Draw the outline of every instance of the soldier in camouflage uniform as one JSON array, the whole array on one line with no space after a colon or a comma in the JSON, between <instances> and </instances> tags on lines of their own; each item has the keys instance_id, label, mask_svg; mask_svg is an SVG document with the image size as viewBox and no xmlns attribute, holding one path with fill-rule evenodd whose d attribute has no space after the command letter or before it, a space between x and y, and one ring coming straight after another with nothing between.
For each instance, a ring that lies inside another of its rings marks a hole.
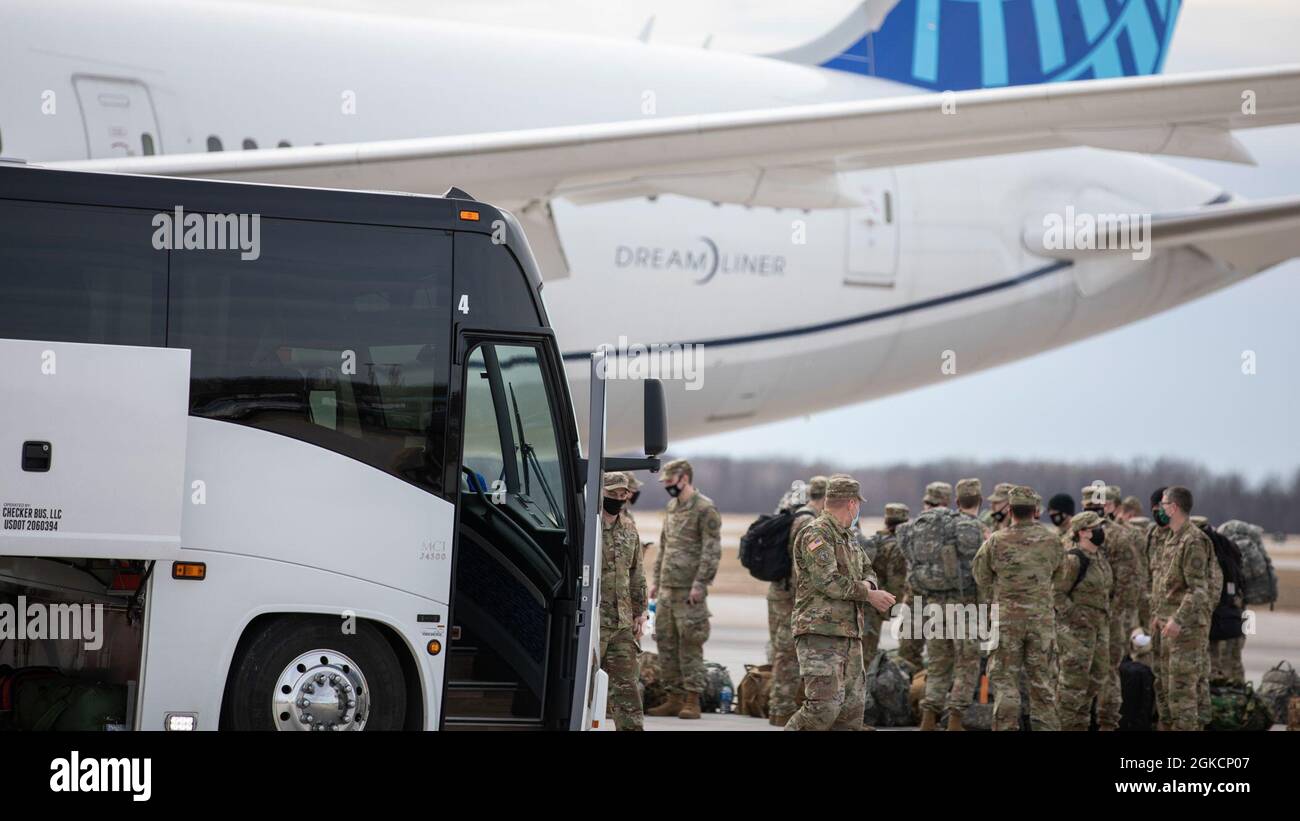
<instances>
[{"instance_id":1,"label":"soldier in camouflage uniform","mask_svg":"<svg viewBox=\"0 0 1300 821\"><path fill-rule=\"evenodd\" d=\"M887 503L884 508L884 528L871 536L868 557L880 588L889 592L904 604L910 601L907 582L907 567L906 558L898 547L896 533L898 526L910 519L910 510L903 503ZM866 612L869 631L863 642L863 662L869 666L877 651L880 638L887 616L872 609ZM900 656L915 664L915 669L921 669L920 661L924 644L923 640L899 637Z\"/></svg>"},{"instance_id":2,"label":"soldier in camouflage uniform","mask_svg":"<svg viewBox=\"0 0 1300 821\"><path fill-rule=\"evenodd\" d=\"M789 731L808 730L862 730L865 701L865 670L861 653L864 628L864 607L870 606L883 613L894 604L894 596L878 588L865 555L849 531L860 511L859 482L847 476L835 475L828 482L825 510L801 531L795 547L795 596L793 631L806 699L784 728Z\"/></svg>"},{"instance_id":3,"label":"soldier in camouflage uniform","mask_svg":"<svg viewBox=\"0 0 1300 821\"><path fill-rule=\"evenodd\" d=\"M1108 543L1108 536L1103 529L1103 519L1092 509L1071 517L1067 531L1068 549L1054 583L1059 672L1057 693L1060 728L1067 731L1085 731L1089 729L1093 699L1101 698L1110 678L1109 645L1110 639L1109 614L1113 581L1112 571L1101 546Z\"/></svg>"},{"instance_id":4,"label":"soldier in camouflage uniform","mask_svg":"<svg viewBox=\"0 0 1300 821\"><path fill-rule=\"evenodd\" d=\"M1150 496L1152 519L1145 532L1145 552L1147 556L1150 588L1150 621L1144 626L1151 638L1151 665L1154 677L1154 686L1159 717L1158 729L1167 729L1164 717L1169 714L1165 685L1159 662L1161 636L1159 630L1155 628L1155 584L1164 554L1163 546L1170 533L1168 525L1169 519L1162 506L1163 496L1166 487L1160 486Z\"/></svg>"},{"instance_id":5,"label":"soldier in camouflage uniform","mask_svg":"<svg viewBox=\"0 0 1300 821\"><path fill-rule=\"evenodd\" d=\"M1150 574L1145 547L1146 530L1150 520L1142 516L1143 511L1139 498L1131 495L1123 498L1116 512L1116 519L1128 526L1133 539L1139 565L1138 575L1137 620L1136 625L1144 627L1150 623Z\"/></svg>"},{"instance_id":6,"label":"soldier in camouflage uniform","mask_svg":"<svg viewBox=\"0 0 1300 821\"><path fill-rule=\"evenodd\" d=\"M1140 534L1117 517L1121 496L1119 487L1094 485L1082 489L1081 494L1084 509L1092 511L1100 517L1104 535L1103 553L1113 574L1109 613L1109 671L1105 687L1098 701L1098 721L1101 731L1118 730L1122 700L1120 685L1119 666L1129 649L1131 631L1142 623L1138 620L1138 605L1142 584Z\"/></svg>"},{"instance_id":7,"label":"soldier in camouflage uniform","mask_svg":"<svg viewBox=\"0 0 1300 821\"><path fill-rule=\"evenodd\" d=\"M1010 483L1000 483L995 486L994 492L988 498L990 507L979 516L981 523L992 532L1004 529L1010 526L1008 495L1010 490L1014 485Z\"/></svg>"},{"instance_id":8,"label":"soldier in camouflage uniform","mask_svg":"<svg viewBox=\"0 0 1300 821\"><path fill-rule=\"evenodd\" d=\"M676 459L663 466L661 483L670 496L659 541L650 596L656 600L655 638L660 660L664 685L669 697L666 703L647 712L651 716L675 715L685 719L698 719L700 715L700 695L707 684L702 650L710 632L710 613L707 607L707 588L714 580L720 559L720 516L713 502L693 486L693 468L685 459Z\"/></svg>"},{"instance_id":9,"label":"soldier in camouflage uniform","mask_svg":"<svg viewBox=\"0 0 1300 821\"><path fill-rule=\"evenodd\" d=\"M1211 540L1211 546L1207 568L1207 611L1205 615L1203 649L1197 686L1198 704L1198 716L1203 727L1209 724L1212 718L1210 692L1211 670L1211 642L1209 637L1213 611L1217 607L1223 588L1223 573ZM1205 516L1190 516L1190 522L1209 538L1210 524Z\"/></svg>"},{"instance_id":10,"label":"soldier in camouflage uniform","mask_svg":"<svg viewBox=\"0 0 1300 821\"><path fill-rule=\"evenodd\" d=\"M993 533L977 552L973 574L981 590L988 590L990 599L998 608L996 647L991 652L988 673L995 692L993 730L1018 730L1020 722L1019 678L1023 669L1028 683L1031 727L1036 730L1055 730L1059 728L1056 700L1054 591L1053 584L1060 571L1063 557L1059 541L1053 531L1036 522L1037 495L1028 487L1016 486L1008 494L1013 522L1009 528Z\"/></svg>"},{"instance_id":11,"label":"soldier in camouflage uniform","mask_svg":"<svg viewBox=\"0 0 1300 821\"><path fill-rule=\"evenodd\" d=\"M1199 730L1204 726L1200 723L1197 686L1208 637L1205 622L1210 611L1207 599L1210 573L1209 569L1213 548L1207 536L1188 520L1192 507L1192 495L1186 487L1174 486L1164 490L1161 509L1167 518L1169 533L1160 544L1153 585L1153 633L1159 635L1158 655L1156 659L1159 680L1163 682L1165 711L1161 715L1163 725L1170 730Z\"/></svg>"},{"instance_id":12,"label":"soldier in camouflage uniform","mask_svg":"<svg viewBox=\"0 0 1300 821\"><path fill-rule=\"evenodd\" d=\"M772 648L772 677L768 702L769 723L783 727L796 710L795 701L800 682L798 660L791 631L794 600L793 580L788 578L770 583L767 597L770 639ZM791 528L789 540L793 566L793 551L798 535L804 527L824 510L827 481L826 476L813 476L806 485L807 503L797 509Z\"/></svg>"},{"instance_id":13,"label":"soldier in camouflage uniform","mask_svg":"<svg viewBox=\"0 0 1300 821\"><path fill-rule=\"evenodd\" d=\"M977 612L978 594L970 568L975 555L984 539L984 529L976 517L950 511L952 487L946 483L934 482L927 486L924 499L925 511L899 531L899 547L908 560L910 586L924 614L934 604L945 615L953 608L956 613ZM970 705L979 676L979 637L967 632L968 619L952 619L954 628L961 628L960 635L943 635L925 639L928 660L925 694L921 702L921 731L934 730L941 712L948 708L948 730L962 731L962 715ZM982 502L978 479L960 483L968 505L974 495L974 510Z\"/></svg>"},{"instance_id":14,"label":"soldier in camouflage uniform","mask_svg":"<svg viewBox=\"0 0 1300 821\"><path fill-rule=\"evenodd\" d=\"M608 678L608 707L618 731L643 730L642 704L638 690L639 668L638 662L640 637L646 616L646 589L640 539L634 523L625 513L626 502L633 492L626 473L605 473L603 482L602 555L600 597L600 663Z\"/></svg>"}]
</instances>

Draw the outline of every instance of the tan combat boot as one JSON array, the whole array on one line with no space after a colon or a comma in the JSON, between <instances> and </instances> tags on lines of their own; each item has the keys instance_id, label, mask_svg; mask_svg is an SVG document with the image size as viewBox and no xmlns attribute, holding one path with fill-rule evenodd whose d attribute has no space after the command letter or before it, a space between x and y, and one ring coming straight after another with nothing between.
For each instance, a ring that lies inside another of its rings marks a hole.
<instances>
[{"instance_id":1,"label":"tan combat boot","mask_svg":"<svg viewBox=\"0 0 1300 821\"><path fill-rule=\"evenodd\" d=\"M954 710L950 710L948 717L947 731L964 731L964 727L962 723L962 714Z\"/></svg>"},{"instance_id":2,"label":"tan combat boot","mask_svg":"<svg viewBox=\"0 0 1300 821\"><path fill-rule=\"evenodd\" d=\"M671 693L665 702L654 708L645 711L645 715L649 716L658 717L676 716L680 711L682 707L682 695L678 693Z\"/></svg>"},{"instance_id":3,"label":"tan combat boot","mask_svg":"<svg viewBox=\"0 0 1300 821\"><path fill-rule=\"evenodd\" d=\"M769 717L769 723L774 726L783 727L787 724L792 716L792 714L774 714Z\"/></svg>"},{"instance_id":4,"label":"tan combat boot","mask_svg":"<svg viewBox=\"0 0 1300 821\"><path fill-rule=\"evenodd\" d=\"M922 717L919 729L922 731L935 731L938 717L936 712L930 710L926 710L922 712Z\"/></svg>"},{"instance_id":5,"label":"tan combat boot","mask_svg":"<svg viewBox=\"0 0 1300 821\"><path fill-rule=\"evenodd\" d=\"M701 719L700 697L700 693L687 693L683 699L681 708L677 715L678 718L685 719Z\"/></svg>"}]
</instances>

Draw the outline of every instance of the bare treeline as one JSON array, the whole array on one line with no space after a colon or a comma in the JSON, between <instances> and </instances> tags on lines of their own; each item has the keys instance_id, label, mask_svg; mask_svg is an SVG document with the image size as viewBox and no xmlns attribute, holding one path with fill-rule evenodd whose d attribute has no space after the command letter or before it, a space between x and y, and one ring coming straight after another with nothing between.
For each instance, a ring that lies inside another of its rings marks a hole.
<instances>
[{"instance_id":1,"label":"bare treeline","mask_svg":"<svg viewBox=\"0 0 1300 821\"><path fill-rule=\"evenodd\" d=\"M690 455L697 486L725 512L769 512L794 480L838 472L850 473L863 484L864 515L881 515L885 502L902 501L918 512L926 483L942 480L954 485L959 478L981 478L986 498L996 483L1005 481L1030 485L1046 500L1060 491L1074 496L1077 505L1081 488L1097 480L1119 485L1125 495L1137 495L1146 510L1151 492L1162 485L1182 484L1193 490L1195 513L1207 516L1215 524L1234 518L1257 523L1269 531L1300 532L1300 469L1288 481L1273 479L1253 486L1235 474L1218 474L1192 463L1169 459L1127 463L1104 462L1072 464L1044 462L946 460L921 464L866 467L778 458L741 460L725 457Z\"/></svg>"}]
</instances>

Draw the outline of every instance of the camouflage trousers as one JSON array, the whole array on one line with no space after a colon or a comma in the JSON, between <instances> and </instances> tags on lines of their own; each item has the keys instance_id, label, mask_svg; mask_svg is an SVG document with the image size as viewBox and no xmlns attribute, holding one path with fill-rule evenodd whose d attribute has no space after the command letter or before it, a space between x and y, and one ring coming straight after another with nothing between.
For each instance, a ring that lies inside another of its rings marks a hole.
<instances>
[{"instance_id":1,"label":"camouflage trousers","mask_svg":"<svg viewBox=\"0 0 1300 821\"><path fill-rule=\"evenodd\" d=\"M912 663L919 672L924 666L923 652L924 648L924 639L920 637L903 637L899 636L899 653L900 657ZM910 613L913 599L910 592L904 596L902 603L906 605Z\"/></svg>"},{"instance_id":2,"label":"camouflage trousers","mask_svg":"<svg viewBox=\"0 0 1300 821\"><path fill-rule=\"evenodd\" d=\"M990 684L995 690L994 710L992 729L996 731L1011 731L1020 729L1020 679L1023 671L1027 681L1031 726L1033 730L1052 731L1059 729L1056 695L1057 674L1054 618L1050 610L1044 612L1030 611L1000 607L997 643L990 653L988 668Z\"/></svg>"},{"instance_id":3,"label":"camouflage trousers","mask_svg":"<svg viewBox=\"0 0 1300 821\"><path fill-rule=\"evenodd\" d=\"M1076 605L1057 613L1056 635L1059 671L1057 692L1060 729L1067 731L1086 731L1090 728L1092 699L1103 697L1109 685L1111 648L1109 620L1105 611L1082 605Z\"/></svg>"},{"instance_id":4,"label":"camouflage trousers","mask_svg":"<svg viewBox=\"0 0 1300 821\"><path fill-rule=\"evenodd\" d=\"M771 645L772 677L769 695L768 715L790 716L795 712L795 701L800 682L799 667L792 630L793 598L769 598L767 602L770 641Z\"/></svg>"},{"instance_id":5,"label":"camouflage trousers","mask_svg":"<svg viewBox=\"0 0 1300 821\"><path fill-rule=\"evenodd\" d=\"M1209 641L1210 675L1211 679L1225 679L1237 682L1244 682L1245 675L1242 657L1245 640L1245 636L1235 638Z\"/></svg>"},{"instance_id":6,"label":"camouflage trousers","mask_svg":"<svg viewBox=\"0 0 1300 821\"><path fill-rule=\"evenodd\" d=\"M660 662L661 680L665 690L668 694L702 693L707 685L703 656L703 646L710 634L710 613L707 607L707 597L696 604L691 604L686 600L691 588L661 588L657 599L655 627L655 639Z\"/></svg>"},{"instance_id":7,"label":"camouflage trousers","mask_svg":"<svg viewBox=\"0 0 1300 821\"><path fill-rule=\"evenodd\" d=\"M868 607L864 619L864 633L861 640L864 665L869 665L877 653L882 633L882 629L885 622L881 614L873 608Z\"/></svg>"},{"instance_id":8,"label":"camouflage trousers","mask_svg":"<svg viewBox=\"0 0 1300 821\"><path fill-rule=\"evenodd\" d=\"M963 635L968 635L967 627L974 629L974 619L954 619L958 624L948 624L945 618L945 637L924 639L928 659L925 692L920 704L922 710L939 714L946 708L961 715L970 707L979 678L980 654L978 637L962 638L946 635L949 627L960 627ZM926 611L933 603L946 611L948 605L970 608L971 613L975 613L976 599L955 594L931 594L923 597Z\"/></svg>"},{"instance_id":9,"label":"camouflage trousers","mask_svg":"<svg viewBox=\"0 0 1300 821\"><path fill-rule=\"evenodd\" d=\"M805 689L805 700L784 728L793 731L862 730L866 693L861 638L804 634L794 637L799 666Z\"/></svg>"},{"instance_id":10,"label":"camouflage trousers","mask_svg":"<svg viewBox=\"0 0 1300 821\"><path fill-rule=\"evenodd\" d=\"M1153 668L1160 721L1170 730L1201 730L1199 710L1198 685L1202 670L1204 627L1184 627L1176 639L1161 636L1158 630L1153 636Z\"/></svg>"},{"instance_id":11,"label":"camouflage trousers","mask_svg":"<svg viewBox=\"0 0 1300 821\"><path fill-rule=\"evenodd\" d=\"M1108 673L1104 688L1098 700L1098 722L1100 730L1113 731L1118 729L1121 715L1122 696L1119 667L1128 651L1131 631L1139 622L1137 612L1130 611L1117 618L1109 619L1109 638Z\"/></svg>"},{"instance_id":12,"label":"camouflage trousers","mask_svg":"<svg viewBox=\"0 0 1300 821\"><path fill-rule=\"evenodd\" d=\"M1199 675L1197 682L1197 696L1199 729L1208 725L1212 717L1212 709L1210 693L1211 666L1209 633L1211 616L1207 614L1205 627L1199 628L1202 637L1199 645L1200 657Z\"/></svg>"},{"instance_id":13,"label":"camouflage trousers","mask_svg":"<svg viewBox=\"0 0 1300 821\"><path fill-rule=\"evenodd\" d=\"M606 630L603 626L600 635L600 665L609 678L608 689L608 713L612 715L617 731L638 731L643 729L643 709L638 689L639 669L639 647L632 627Z\"/></svg>"}]
</instances>

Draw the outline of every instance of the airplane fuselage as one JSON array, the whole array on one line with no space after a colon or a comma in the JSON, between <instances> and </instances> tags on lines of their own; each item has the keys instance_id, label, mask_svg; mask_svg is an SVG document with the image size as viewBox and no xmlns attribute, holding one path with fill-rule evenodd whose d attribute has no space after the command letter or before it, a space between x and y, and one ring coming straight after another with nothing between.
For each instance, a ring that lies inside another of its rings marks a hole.
<instances>
[{"instance_id":1,"label":"airplane fuselage","mask_svg":"<svg viewBox=\"0 0 1300 821\"><path fill-rule=\"evenodd\" d=\"M1128 215L1199 206L1222 195L1218 187L1143 157L1084 148L840 173L839 186L867 204L859 208L814 210L749 208L669 195L587 205L556 201L553 209L572 275L547 282L543 293L575 386L576 407L585 409L586 354L602 345L666 343L701 345L695 376L668 381L674 441L863 401L983 369L1129 323L1230 284L1240 276L1198 254L1186 250L1105 261L1107 289L1082 297L1080 267L1035 255L1025 246L1025 231L1069 207ZM4 154L36 162L151 153L180 153L467 134L912 94L915 88L857 75L733 54L419 20L233 4L23 0L0 11L10 46L0 52L0 142ZM640 395L632 384L612 386L609 442L613 449L633 449L640 437ZM409 190L439 192L458 181L412 179ZM472 195L491 202L495 192L475 189Z\"/></svg>"}]
</instances>

